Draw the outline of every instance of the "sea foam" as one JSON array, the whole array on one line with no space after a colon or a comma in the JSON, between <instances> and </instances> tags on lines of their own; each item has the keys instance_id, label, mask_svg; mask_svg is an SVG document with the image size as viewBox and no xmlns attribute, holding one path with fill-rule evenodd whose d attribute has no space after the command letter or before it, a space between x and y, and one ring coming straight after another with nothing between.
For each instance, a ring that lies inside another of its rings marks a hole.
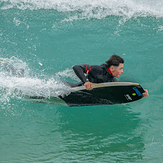
<instances>
[{"instance_id":1,"label":"sea foam","mask_svg":"<svg viewBox=\"0 0 163 163\"><path fill-rule=\"evenodd\" d=\"M144 0L145 1L137 0L103 0L99 1L97 0L91 1L93 0L2 0L0 6L1 10L6 10L12 8L16 8L22 10L26 10L26 9L30 10L49 9L55 10L59 12L73 12L73 17L84 19L96 18L99 19L109 16L113 15L116 16L124 16L129 18L132 17L144 17L148 16L159 17L163 17L163 2L160 0L153 1L151 0L150 1Z\"/></svg>"}]
</instances>

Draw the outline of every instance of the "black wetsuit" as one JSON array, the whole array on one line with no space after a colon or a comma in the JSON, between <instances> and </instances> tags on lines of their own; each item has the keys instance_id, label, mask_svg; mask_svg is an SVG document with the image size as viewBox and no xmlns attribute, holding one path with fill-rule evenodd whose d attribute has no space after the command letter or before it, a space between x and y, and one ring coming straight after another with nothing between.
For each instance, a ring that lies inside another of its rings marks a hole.
<instances>
[{"instance_id":1,"label":"black wetsuit","mask_svg":"<svg viewBox=\"0 0 163 163\"><path fill-rule=\"evenodd\" d=\"M67 83L72 87L84 85L85 82L89 81L93 83L99 83L110 82L114 82L118 81L116 79L109 71L106 64L98 65L90 65L84 64L86 65L77 65L73 66L73 69L74 71L81 81L82 82L76 83ZM89 75L87 75L85 76L84 73Z\"/></svg>"}]
</instances>

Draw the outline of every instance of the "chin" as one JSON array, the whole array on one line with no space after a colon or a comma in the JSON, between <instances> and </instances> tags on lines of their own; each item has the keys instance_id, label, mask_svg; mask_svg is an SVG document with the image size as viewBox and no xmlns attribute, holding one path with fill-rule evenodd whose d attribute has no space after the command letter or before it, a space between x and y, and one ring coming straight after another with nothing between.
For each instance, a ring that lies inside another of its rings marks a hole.
<instances>
[{"instance_id":1,"label":"chin","mask_svg":"<svg viewBox=\"0 0 163 163\"><path fill-rule=\"evenodd\" d=\"M121 76L119 75L115 78L119 78Z\"/></svg>"}]
</instances>

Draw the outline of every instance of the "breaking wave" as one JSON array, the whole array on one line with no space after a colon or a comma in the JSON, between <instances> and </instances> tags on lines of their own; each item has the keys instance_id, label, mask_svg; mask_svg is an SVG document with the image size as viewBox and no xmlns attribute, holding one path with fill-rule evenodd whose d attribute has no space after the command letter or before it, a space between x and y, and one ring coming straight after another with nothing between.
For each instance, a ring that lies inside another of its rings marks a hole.
<instances>
[{"instance_id":1,"label":"breaking wave","mask_svg":"<svg viewBox=\"0 0 163 163\"><path fill-rule=\"evenodd\" d=\"M74 19L86 19L95 18L99 19L104 18L108 16L114 15L115 16L121 16L130 18L133 17L144 17L148 16L159 17L163 17L163 4L161 0L151 1L153 0L143 0L145 1L137 0L123 0L125 1L117 0L100 0L102 1L94 0L95 1L89 0L38 0L1 0L0 2L0 6L1 10L8 10L6 9L16 8L22 10L27 10L25 9L31 10L48 9L55 10L59 12L71 12L70 16Z\"/></svg>"},{"instance_id":2,"label":"breaking wave","mask_svg":"<svg viewBox=\"0 0 163 163\"><path fill-rule=\"evenodd\" d=\"M34 77L30 77L29 69L26 63L23 62L14 57L10 58L11 59L0 58L0 60L7 61L11 64L12 63L18 63L16 64L15 64L16 68L25 68L25 71L29 72L28 73L26 73L24 77L16 77L7 72L1 65L0 70L0 90L1 102L4 102L9 101L10 98L15 97L21 98L22 97L41 97L46 98L62 96L69 94L71 92L71 88L63 83L60 79L66 77L68 77L67 70L58 73L53 77L42 79L36 76ZM70 73L69 76L70 78Z\"/></svg>"}]
</instances>

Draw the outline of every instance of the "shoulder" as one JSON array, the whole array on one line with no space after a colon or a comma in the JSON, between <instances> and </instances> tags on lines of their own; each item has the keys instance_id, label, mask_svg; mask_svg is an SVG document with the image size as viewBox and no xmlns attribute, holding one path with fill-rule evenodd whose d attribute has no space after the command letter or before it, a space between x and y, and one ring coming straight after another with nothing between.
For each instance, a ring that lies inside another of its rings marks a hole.
<instances>
[{"instance_id":1,"label":"shoulder","mask_svg":"<svg viewBox=\"0 0 163 163\"><path fill-rule=\"evenodd\" d=\"M101 64L100 67L104 69L107 69L107 65L105 64Z\"/></svg>"},{"instance_id":2,"label":"shoulder","mask_svg":"<svg viewBox=\"0 0 163 163\"><path fill-rule=\"evenodd\" d=\"M106 64L102 64L100 65L89 65L93 68L106 69L107 67L107 65Z\"/></svg>"},{"instance_id":3,"label":"shoulder","mask_svg":"<svg viewBox=\"0 0 163 163\"><path fill-rule=\"evenodd\" d=\"M91 69L94 70L99 71L103 71L103 67L100 65L91 65Z\"/></svg>"}]
</instances>

